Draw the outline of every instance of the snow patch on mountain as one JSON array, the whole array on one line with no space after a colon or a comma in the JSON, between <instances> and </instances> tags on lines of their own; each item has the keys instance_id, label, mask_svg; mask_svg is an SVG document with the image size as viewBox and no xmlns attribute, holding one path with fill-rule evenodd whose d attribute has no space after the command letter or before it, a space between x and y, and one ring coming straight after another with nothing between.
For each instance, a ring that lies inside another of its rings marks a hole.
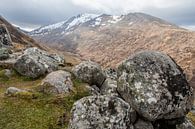
<instances>
[{"instance_id":1,"label":"snow patch on mountain","mask_svg":"<svg viewBox=\"0 0 195 129\"><path fill-rule=\"evenodd\" d=\"M41 27L40 28L35 30L31 32L30 33L31 36L45 35L52 31L56 29L61 29L61 32L59 33L64 34L72 30L74 30L73 27L80 25L84 23L93 19L94 19L100 15L96 14L90 14L84 13L86 14L81 14L77 16L73 17L72 16L72 20L69 19L68 21L68 19L64 21L49 25Z\"/></svg>"},{"instance_id":2,"label":"snow patch on mountain","mask_svg":"<svg viewBox=\"0 0 195 129\"><path fill-rule=\"evenodd\" d=\"M124 18L121 16L111 16L111 20L108 20L108 23L114 24L122 20Z\"/></svg>"},{"instance_id":3,"label":"snow patch on mountain","mask_svg":"<svg viewBox=\"0 0 195 129\"><path fill-rule=\"evenodd\" d=\"M76 18L70 23L69 24L67 28L65 29L68 30L74 26L76 26L91 20L99 16L100 15L94 14L83 14L81 15L80 15Z\"/></svg>"},{"instance_id":4,"label":"snow patch on mountain","mask_svg":"<svg viewBox=\"0 0 195 129\"><path fill-rule=\"evenodd\" d=\"M40 31L43 30L47 29L50 30L52 30L60 27L67 21L64 21L54 24L46 26L40 29Z\"/></svg>"}]
</instances>

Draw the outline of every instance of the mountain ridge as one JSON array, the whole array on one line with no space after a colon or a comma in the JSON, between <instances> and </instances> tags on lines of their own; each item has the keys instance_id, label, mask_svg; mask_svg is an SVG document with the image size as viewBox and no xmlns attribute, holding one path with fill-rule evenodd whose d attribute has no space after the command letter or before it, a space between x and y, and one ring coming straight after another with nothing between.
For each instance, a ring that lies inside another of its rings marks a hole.
<instances>
[{"instance_id":1,"label":"mountain ridge","mask_svg":"<svg viewBox=\"0 0 195 129\"><path fill-rule=\"evenodd\" d=\"M195 32L189 31L174 24L168 22L159 18L142 13L130 13L126 15L115 16L103 14L96 17L81 24L72 27L72 29L67 31L63 33L64 29L56 29L47 34L38 35L33 37L38 41L62 51L69 51L80 55L82 59L95 61L99 63L105 67L117 67L123 59L134 53L144 50L153 50L160 51L164 53L168 54L175 59L178 64L182 66L182 67L191 78L192 74L192 70L195 69L192 64L193 64L194 53L195 43Z\"/></svg>"}]
</instances>

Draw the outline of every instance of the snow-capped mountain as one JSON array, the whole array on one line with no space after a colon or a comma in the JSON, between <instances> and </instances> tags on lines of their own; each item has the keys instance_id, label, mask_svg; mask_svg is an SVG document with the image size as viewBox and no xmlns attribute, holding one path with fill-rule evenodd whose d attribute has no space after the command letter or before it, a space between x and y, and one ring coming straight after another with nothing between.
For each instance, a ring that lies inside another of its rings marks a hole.
<instances>
[{"instance_id":1,"label":"snow-capped mountain","mask_svg":"<svg viewBox=\"0 0 195 129\"><path fill-rule=\"evenodd\" d=\"M73 52L79 55L84 59L88 59L93 60L97 62L106 67L114 67L118 64L128 56L138 51L145 50L155 50L163 52L171 55L187 72L191 71L191 62L192 58L188 55L192 55L192 51L195 47L194 40L195 42L195 33L192 33L184 29L156 17L141 13L130 13L125 15L115 16L104 14L99 15L93 14L84 14L73 17L62 22L57 23L52 25L42 27L30 33L37 40L53 48L63 51L68 51Z\"/></svg>"},{"instance_id":2,"label":"snow-capped mountain","mask_svg":"<svg viewBox=\"0 0 195 129\"><path fill-rule=\"evenodd\" d=\"M31 32L30 33L31 36L45 35L51 33L51 32L57 30L58 28L59 33L64 33L75 29L75 27L77 27L83 23L84 23L93 19L99 16L100 15L94 14L81 14L77 16L75 16L67 20L53 24L41 27Z\"/></svg>"}]
</instances>

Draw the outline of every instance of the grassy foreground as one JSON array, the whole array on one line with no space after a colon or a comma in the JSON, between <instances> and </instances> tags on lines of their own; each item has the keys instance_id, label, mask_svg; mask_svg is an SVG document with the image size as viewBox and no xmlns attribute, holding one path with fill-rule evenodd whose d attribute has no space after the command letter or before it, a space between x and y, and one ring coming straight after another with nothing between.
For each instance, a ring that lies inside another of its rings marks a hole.
<instances>
[{"instance_id":1,"label":"grassy foreground","mask_svg":"<svg viewBox=\"0 0 195 129\"><path fill-rule=\"evenodd\" d=\"M85 96L89 95L88 91L84 87L85 84L80 82L76 80L73 80L74 86L74 92L71 93L66 95L61 95L55 96L42 94L37 92L30 94L25 94L13 97L8 97L4 95L5 92L7 88L11 86L19 88L24 88L33 89L37 87L41 81L43 79L32 80L28 78L23 77L14 72L12 76L9 78L4 75L4 70L0 68L0 129L66 129L67 127L70 116L70 111L74 102Z\"/></svg>"}]
</instances>

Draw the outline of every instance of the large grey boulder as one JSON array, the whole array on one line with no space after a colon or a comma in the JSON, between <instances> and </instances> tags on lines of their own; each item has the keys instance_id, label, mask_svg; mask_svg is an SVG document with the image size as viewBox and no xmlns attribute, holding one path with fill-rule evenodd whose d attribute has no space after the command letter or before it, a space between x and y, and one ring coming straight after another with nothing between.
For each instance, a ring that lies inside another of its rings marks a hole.
<instances>
[{"instance_id":1,"label":"large grey boulder","mask_svg":"<svg viewBox=\"0 0 195 129\"><path fill-rule=\"evenodd\" d=\"M0 24L0 48L3 47L7 47L12 46L12 41L9 33L6 26L4 24Z\"/></svg>"},{"instance_id":2,"label":"large grey boulder","mask_svg":"<svg viewBox=\"0 0 195 129\"><path fill-rule=\"evenodd\" d=\"M73 84L71 80L71 75L70 73L65 71L59 70L60 71L56 71L52 72L45 77L46 78L42 80L40 87L41 92L47 93L50 94L59 94L68 93L73 90Z\"/></svg>"},{"instance_id":3,"label":"large grey boulder","mask_svg":"<svg viewBox=\"0 0 195 129\"><path fill-rule=\"evenodd\" d=\"M151 121L159 119L169 119L182 117L186 115L191 108L193 99L192 94L192 88L188 84L186 77L182 70L175 62L175 61L168 56L159 52L150 51L146 51L131 56L119 66L117 71L118 77L118 86L117 90L124 99L127 102L142 116Z\"/></svg>"},{"instance_id":4,"label":"large grey boulder","mask_svg":"<svg viewBox=\"0 0 195 129\"><path fill-rule=\"evenodd\" d=\"M101 87L101 86L103 83L106 77L105 76L101 68L97 63L90 61L85 61L81 63L80 64L75 66L72 70L74 75L75 75L77 79L82 80L82 81L90 84L91 85L95 85L99 87Z\"/></svg>"},{"instance_id":5,"label":"large grey boulder","mask_svg":"<svg viewBox=\"0 0 195 129\"><path fill-rule=\"evenodd\" d=\"M54 55L56 56L51 55L45 51L39 49L35 47L33 48L29 48L24 51L24 54L19 57L14 65L15 70L20 73L20 74L28 77L35 78L40 77L42 75L46 75L44 74L49 73L58 69L58 65L62 63L63 58L59 56Z\"/></svg>"},{"instance_id":6,"label":"large grey boulder","mask_svg":"<svg viewBox=\"0 0 195 129\"><path fill-rule=\"evenodd\" d=\"M132 123L135 122L136 118L136 112L130 107L128 103L127 103L121 99L116 97L104 96L89 96L84 98L83 98L75 103L72 109L72 116L69 125L69 129L130 129L128 128L134 129L132 127Z\"/></svg>"},{"instance_id":7,"label":"large grey boulder","mask_svg":"<svg viewBox=\"0 0 195 129\"><path fill-rule=\"evenodd\" d=\"M4 47L0 48L0 60L4 60L9 58L9 50L6 48L2 48Z\"/></svg>"},{"instance_id":8,"label":"large grey boulder","mask_svg":"<svg viewBox=\"0 0 195 129\"><path fill-rule=\"evenodd\" d=\"M149 121L144 120L140 119L139 118L137 122L136 120L136 123L134 125L134 129L154 129L152 123Z\"/></svg>"}]
</instances>

